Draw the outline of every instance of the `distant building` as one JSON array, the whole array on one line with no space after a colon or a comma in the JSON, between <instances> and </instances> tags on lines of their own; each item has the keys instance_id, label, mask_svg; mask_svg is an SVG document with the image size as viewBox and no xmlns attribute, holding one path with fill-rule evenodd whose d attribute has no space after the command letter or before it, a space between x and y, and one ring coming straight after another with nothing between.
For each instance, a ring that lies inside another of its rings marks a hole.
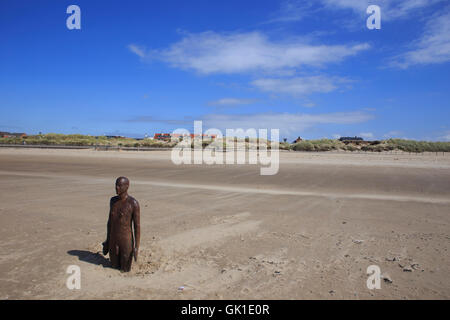
<instances>
[{"instance_id":1,"label":"distant building","mask_svg":"<svg viewBox=\"0 0 450 320\"><path fill-rule=\"evenodd\" d=\"M154 138L156 140L169 140L171 139L171 135L168 133L155 133Z\"/></svg>"},{"instance_id":2,"label":"distant building","mask_svg":"<svg viewBox=\"0 0 450 320\"><path fill-rule=\"evenodd\" d=\"M22 138L27 136L27 134L25 133L16 133L4 132L0 132L0 137L5 138L14 138L14 137L18 138Z\"/></svg>"},{"instance_id":3,"label":"distant building","mask_svg":"<svg viewBox=\"0 0 450 320\"><path fill-rule=\"evenodd\" d=\"M296 140L293 141L294 144L299 142L304 140L299 136Z\"/></svg>"},{"instance_id":4,"label":"distant building","mask_svg":"<svg viewBox=\"0 0 450 320\"><path fill-rule=\"evenodd\" d=\"M363 141L364 139L360 137L354 136L356 137L342 137L338 139L341 141Z\"/></svg>"}]
</instances>

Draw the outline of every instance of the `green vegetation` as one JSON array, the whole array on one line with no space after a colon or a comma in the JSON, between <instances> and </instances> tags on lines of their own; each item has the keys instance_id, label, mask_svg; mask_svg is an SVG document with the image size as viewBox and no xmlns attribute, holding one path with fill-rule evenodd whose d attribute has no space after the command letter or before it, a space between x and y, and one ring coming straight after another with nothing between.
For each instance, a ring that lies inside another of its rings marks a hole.
<instances>
[{"instance_id":1,"label":"green vegetation","mask_svg":"<svg viewBox=\"0 0 450 320\"><path fill-rule=\"evenodd\" d=\"M325 139L321 139L319 140L304 140L292 145L292 150L299 151L325 151L338 150L340 149L345 150L345 144L339 141L340 140Z\"/></svg>"},{"instance_id":2,"label":"green vegetation","mask_svg":"<svg viewBox=\"0 0 450 320\"><path fill-rule=\"evenodd\" d=\"M62 134L43 134L39 135L32 135L21 138L0 138L0 144L12 144L43 145L53 145L76 146L90 146L133 147L150 147L169 148L175 145L175 143L163 141L151 140L153 139L138 140L130 138L108 138L105 136L92 136L77 134L66 135Z\"/></svg>"},{"instance_id":3,"label":"green vegetation","mask_svg":"<svg viewBox=\"0 0 450 320\"><path fill-rule=\"evenodd\" d=\"M409 140L397 139L393 139L377 141L342 142L338 140L324 139L318 140L305 140L291 145L291 149L297 151L329 151L333 150L358 151L379 152L396 150L400 151L417 153L426 152L450 152L450 142L433 142Z\"/></svg>"},{"instance_id":4,"label":"green vegetation","mask_svg":"<svg viewBox=\"0 0 450 320\"><path fill-rule=\"evenodd\" d=\"M417 153L426 152L450 152L450 142L434 142L394 139L375 141L342 142L338 140L330 139L321 139L319 140L304 140L294 144L286 142L281 142L279 146L281 150L308 151L331 151L335 150L379 152L396 150L400 151ZM54 145L77 146L100 146L123 147L141 147L170 148L176 145L176 142L165 141L149 139L139 140L128 138L108 138L104 136L93 136L77 134L66 135L62 134L43 134L39 135L33 135L21 138L16 137L12 138L0 138L0 144L33 145ZM258 144L258 139L247 139L245 141L246 148L256 149ZM202 144L204 148L211 143L211 140L203 140ZM222 141L224 148L226 148L226 142ZM216 144L221 142L216 141Z\"/></svg>"},{"instance_id":5,"label":"green vegetation","mask_svg":"<svg viewBox=\"0 0 450 320\"><path fill-rule=\"evenodd\" d=\"M434 142L420 141L410 140L394 139L386 140L386 144L394 150L395 149L401 150L407 152L450 152L450 142Z\"/></svg>"}]
</instances>

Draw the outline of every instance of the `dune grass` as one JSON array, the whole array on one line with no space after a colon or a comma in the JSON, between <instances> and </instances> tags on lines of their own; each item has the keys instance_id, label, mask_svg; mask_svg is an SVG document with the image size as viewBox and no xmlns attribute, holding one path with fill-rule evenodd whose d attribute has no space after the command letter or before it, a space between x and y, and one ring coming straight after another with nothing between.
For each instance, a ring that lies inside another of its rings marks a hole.
<instances>
[{"instance_id":1,"label":"dune grass","mask_svg":"<svg viewBox=\"0 0 450 320\"><path fill-rule=\"evenodd\" d=\"M431 152L450 152L450 142L434 142L398 139L394 139L375 141L366 141L345 143L334 139L320 139L316 140L304 140L294 144L286 142L280 142L279 148L282 150L305 151L309 151L314 152L339 150L348 151L359 151L378 152L395 150L414 153ZM50 145L81 146L100 146L123 147L141 147L170 148L176 145L178 142L165 141L149 139L139 140L131 138L109 138L105 136L93 136L77 134L51 134L32 135L24 137L0 138L0 144L33 145ZM247 148L256 149L258 145L258 139L247 139L243 142ZM203 140L202 144L203 148L207 146L213 141L209 140ZM222 142L225 150L226 144L225 138ZM216 145L221 142L215 141ZM270 150L270 141L268 147Z\"/></svg>"},{"instance_id":2,"label":"dune grass","mask_svg":"<svg viewBox=\"0 0 450 320\"><path fill-rule=\"evenodd\" d=\"M345 143L338 140L326 139L321 139L319 140L305 140L291 145L291 149L297 151L330 151L334 150L355 151L360 151L379 152L396 150L400 151L417 153L428 152L450 152L450 142L433 142L398 139L394 139L375 141L364 141L352 143Z\"/></svg>"},{"instance_id":3,"label":"dune grass","mask_svg":"<svg viewBox=\"0 0 450 320\"><path fill-rule=\"evenodd\" d=\"M93 136L77 134L72 134L66 135L49 133L51 134L33 135L21 138L0 138L0 144L6 144L49 145L80 146L100 146L123 147L156 147L165 148L172 147L175 143L150 139L138 140L131 138L109 138L105 136Z\"/></svg>"}]
</instances>

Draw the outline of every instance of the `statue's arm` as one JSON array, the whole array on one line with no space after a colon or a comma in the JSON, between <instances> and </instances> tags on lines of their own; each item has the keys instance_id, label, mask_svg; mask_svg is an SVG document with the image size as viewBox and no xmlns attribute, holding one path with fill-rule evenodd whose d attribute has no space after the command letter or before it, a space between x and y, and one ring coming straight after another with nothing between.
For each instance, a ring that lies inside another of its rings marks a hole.
<instances>
[{"instance_id":1,"label":"statue's arm","mask_svg":"<svg viewBox=\"0 0 450 320\"><path fill-rule=\"evenodd\" d=\"M111 226L111 219L112 203L112 198L110 202L110 207L108 219L107 226L107 242L109 243L110 238Z\"/></svg>"},{"instance_id":2,"label":"statue's arm","mask_svg":"<svg viewBox=\"0 0 450 320\"><path fill-rule=\"evenodd\" d=\"M133 227L134 231L135 247L135 257L137 260L137 253L139 249L140 241L140 207L138 201L135 200L134 208L133 213Z\"/></svg>"},{"instance_id":3,"label":"statue's arm","mask_svg":"<svg viewBox=\"0 0 450 320\"><path fill-rule=\"evenodd\" d=\"M107 226L107 236L106 240L103 244L103 254L106 255L109 250L110 233L111 227L111 220L112 202L112 198L110 201L110 207L108 219Z\"/></svg>"}]
</instances>

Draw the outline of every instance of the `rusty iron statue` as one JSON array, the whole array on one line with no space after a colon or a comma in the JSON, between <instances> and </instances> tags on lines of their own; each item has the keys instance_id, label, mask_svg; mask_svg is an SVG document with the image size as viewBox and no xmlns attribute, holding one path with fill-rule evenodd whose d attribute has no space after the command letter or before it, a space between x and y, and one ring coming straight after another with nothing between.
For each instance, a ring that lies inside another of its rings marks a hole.
<instances>
[{"instance_id":1,"label":"rusty iron statue","mask_svg":"<svg viewBox=\"0 0 450 320\"><path fill-rule=\"evenodd\" d=\"M107 238L103 245L103 255L109 254L112 267L119 269L123 272L130 272L133 257L137 261L140 239L140 209L138 201L136 200L127 193L129 186L129 180L125 177L118 177L115 186L117 196L112 197L110 201L110 208L107 226Z\"/></svg>"}]
</instances>

